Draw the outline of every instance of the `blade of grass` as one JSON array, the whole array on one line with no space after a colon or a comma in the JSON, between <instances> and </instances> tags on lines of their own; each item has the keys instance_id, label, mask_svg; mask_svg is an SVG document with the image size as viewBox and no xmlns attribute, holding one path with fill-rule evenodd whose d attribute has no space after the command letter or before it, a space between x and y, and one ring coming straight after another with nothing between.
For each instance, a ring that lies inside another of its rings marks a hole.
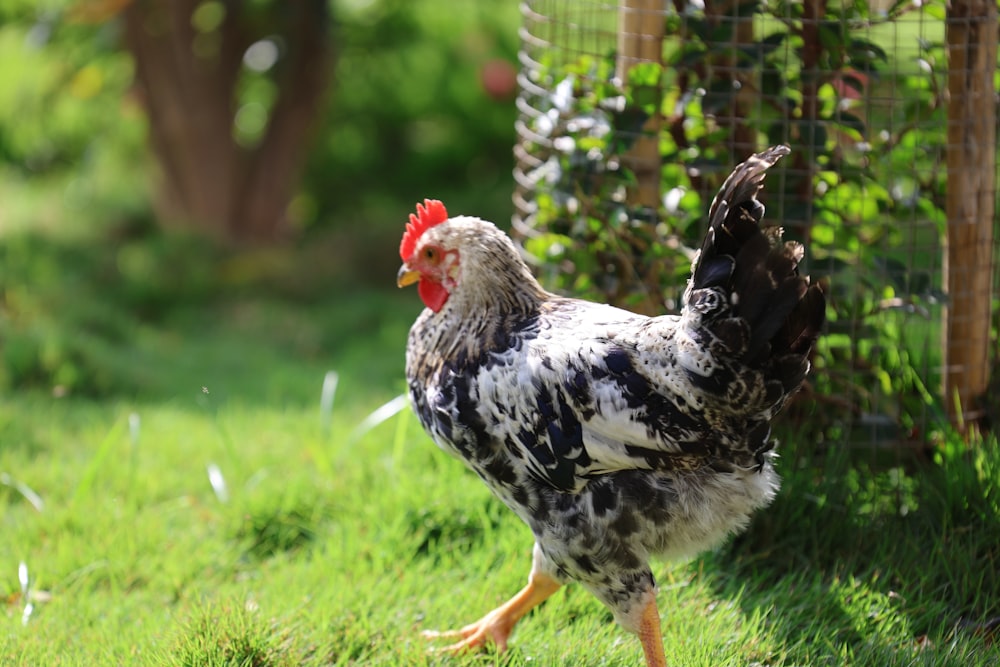
<instances>
[{"instance_id":1,"label":"blade of grass","mask_svg":"<svg viewBox=\"0 0 1000 667\"><path fill-rule=\"evenodd\" d=\"M211 486L219 502L226 504L229 500L229 494L227 484L220 468L216 463L209 463L207 466L207 475Z\"/></svg>"},{"instance_id":2,"label":"blade of grass","mask_svg":"<svg viewBox=\"0 0 1000 667\"><path fill-rule=\"evenodd\" d=\"M320 421L321 433L325 439L329 436L332 420L332 411L336 392L339 380L339 374L335 371L331 370L325 374L321 392L320 405Z\"/></svg>"},{"instance_id":3,"label":"blade of grass","mask_svg":"<svg viewBox=\"0 0 1000 667\"><path fill-rule=\"evenodd\" d=\"M320 440L311 442L306 447L307 452L314 462L321 475L327 479L333 479L334 471L332 461L324 445L328 442L332 424L332 413L336 391L339 381L339 375L336 371L330 370L325 374L322 387L320 401Z\"/></svg>"},{"instance_id":4,"label":"blade of grass","mask_svg":"<svg viewBox=\"0 0 1000 667\"><path fill-rule=\"evenodd\" d=\"M392 448L392 461L398 462L402 459L405 445L408 428L412 411L407 409L401 409L398 413Z\"/></svg>"},{"instance_id":5,"label":"blade of grass","mask_svg":"<svg viewBox=\"0 0 1000 667\"><path fill-rule=\"evenodd\" d=\"M136 486L135 482L138 466L138 453L141 430L141 419L139 413L133 412L128 415L129 445L129 454L128 477L127 487L129 491L128 497L133 497Z\"/></svg>"},{"instance_id":6,"label":"blade of grass","mask_svg":"<svg viewBox=\"0 0 1000 667\"><path fill-rule=\"evenodd\" d=\"M39 512L43 511L44 507L44 501L35 491L25 484L14 478L7 473L0 473L0 484L13 488L19 493Z\"/></svg>"},{"instance_id":7,"label":"blade of grass","mask_svg":"<svg viewBox=\"0 0 1000 667\"><path fill-rule=\"evenodd\" d=\"M30 577L27 565L24 561L20 561L18 569L18 577L21 590L22 598L24 602L21 619L22 625L27 625L30 619L34 609L31 597L31 584Z\"/></svg>"},{"instance_id":8,"label":"blade of grass","mask_svg":"<svg viewBox=\"0 0 1000 667\"><path fill-rule=\"evenodd\" d=\"M89 494L98 476L105 468L107 462L116 443L120 441L127 421L119 417L99 445L95 454L86 468L71 498L70 503L75 505L80 498Z\"/></svg>"},{"instance_id":9,"label":"blade of grass","mask_svg":"<svg viewBox=\"0 0 1000 667\"><path fill-rule=\"evenodd\" d=\"M407 407L408 401L406 394L401 394L392 399L376 409L367 416L354 430L348 438L348 443L352 443L358 440L370 431L389 419Z\"/></svg>"}]
</instances>

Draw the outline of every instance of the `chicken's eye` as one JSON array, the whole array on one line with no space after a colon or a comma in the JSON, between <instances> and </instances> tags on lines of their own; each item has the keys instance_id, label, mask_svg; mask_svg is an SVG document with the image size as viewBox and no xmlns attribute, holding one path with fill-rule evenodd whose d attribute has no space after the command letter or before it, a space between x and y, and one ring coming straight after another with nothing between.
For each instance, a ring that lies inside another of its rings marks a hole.
<instances>
[{"instance_id":1,"label":"chicken's eye","mask_svg":"<svg viewBox=\"0 0 1000 667\"><path fill-rule=\"evenodd\" d=\"M440 259L440 253L437 247L429 246L423 250L423 253L425 260L431 263L438 263Z\"/></svg>"}]
</instances>

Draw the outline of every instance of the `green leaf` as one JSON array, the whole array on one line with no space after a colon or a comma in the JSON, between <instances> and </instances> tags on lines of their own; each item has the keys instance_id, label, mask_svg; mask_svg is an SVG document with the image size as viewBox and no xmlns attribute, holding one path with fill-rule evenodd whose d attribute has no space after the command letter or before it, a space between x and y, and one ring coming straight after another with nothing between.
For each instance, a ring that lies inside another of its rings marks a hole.
<instances>
[{"instance_id":1,"label":"green leaf","mask_svg":"<svg viewBox=\"0 0 1000 667\"><path fill-rule=\"evenodd\" d=\"M850 41L850 49L852 53L863 52L873 58L888 62L888 54L882 47L869 40L855 38Z\"/></svg>"},{"instance_id":2,"label":"green leaf","mask_svg":"<svg viewBox=\"0 0 1000 667\"><path fill-rule=\"evenodd\" d=\"M867 135L867 126L863 120L856 115L846 112L840 112L830 119L834 123L839 126L853 130L859 134L864 139Z\"/></svg>"},{"instance_id":3,"label":"green leaf","mask_svg":"<svg viewBox=\"0 0 1000 667\"><path fill-rule=\"evenodd\" d=\"M922 13L930 18L945 21L947 17L947 6L945 2L941 1L930 2L922 7Z\"/></svg>"},{"instance_id":4,"label":"green leaf","mask_svg":"<svg viewBox=\"0 0 1000 667\"><path fill-rule=\"evenodd\" d=\"M634 87L657 87L660 85L663 72L663 66L658 63L650 62L642 62L634 65L629 69L627 77L629 86Z\"/></svg>"},{"instance_id":5,"label":"green leaf","mask_svg":"<svg viewBox=\"0 0 1000 667\"><path fill-rule=\"evenodd\" d=\"M832 226L824 224L814 224L811 229L811 238L814 243L829 245L833 245L835 241L835 231Z\"/></svg>"}]
</instances>

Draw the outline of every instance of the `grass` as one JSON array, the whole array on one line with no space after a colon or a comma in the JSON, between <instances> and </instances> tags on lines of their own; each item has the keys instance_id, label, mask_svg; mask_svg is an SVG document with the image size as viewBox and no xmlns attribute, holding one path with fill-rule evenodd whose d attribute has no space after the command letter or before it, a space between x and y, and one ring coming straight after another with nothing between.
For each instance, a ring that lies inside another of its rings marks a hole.
<instances>
[{"instance_id":1,"label":"grass","mask_svg":"<svg viewBox=\"0 0 1000 667\"><path fill-rule=\"evenodd\" d=\"M107 375L96 394L55 395L43 386L7 391L0 409L0 600L0 663L7 665L593 665L640 665L639 643L612 624L609 613L580 587L568 586L520 625L507 655L429 656L419 631L464 625L507 598L522 585L530 565L531 539L526 529L459 463L436 450L407 409L377 423L366 418L402 391L402 354L406 330L417 310L414 296L360 290L326 297L290 299L267 291L235 290L208 300L171 304L153 317L124 315L120 340L82 356L81 369ZM873 466L835 453L818 467L808 456L809 446L786 433L781 468L787 480L782 494L742 538L690 563L657 564L667 657L673 665L972 665L995 665L1000 655L990 624L1000 613L1000 450L994 438L972 452L949 442L935 461ZM320 414L321 387L331 368L340 374L330 415ZM79 320L56 318L56 326L70 331Z\"/></svg>"}]
</instances>

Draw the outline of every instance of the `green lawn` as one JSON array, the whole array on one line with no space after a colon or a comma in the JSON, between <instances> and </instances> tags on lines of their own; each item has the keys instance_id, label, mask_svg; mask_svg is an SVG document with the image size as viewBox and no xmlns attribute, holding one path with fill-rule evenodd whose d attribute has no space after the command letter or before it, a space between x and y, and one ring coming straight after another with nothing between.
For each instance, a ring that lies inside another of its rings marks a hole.
<instances>
[{"instance_id":1,"label":"green lawn","mask_svg":"<svg viewBox=\"0 0 1000 667\"><path fill-rule=\"evenodd\" d=\"M0 663L7 665L403 665L640 665L639 643L611 623L609 613L579 587L566 588L520 625L507 656L430 657L419 633L472 621L521 587L530 566L530 534L458 463L436 450L408 410L364 428L365 417L401 393L405 332L418 309L415 294L358 291L291 298L273 291L220 289L212 298L172 303L148 317L108 304L80 306L122 319L111 342L72 309L53 312L49 322L83 350L75 357L79 373L103 372L97 391L56 396L41 382L31 389L9 386L0 405L0 577ZM946 450L938 462L874 469L844 458L809 464L808 445L785 433L781 466L787 483L774 507L760 515L748 535L691 563L658 564L667 657L673 665L955 665L996 665L1000 654L986 625L1000 614L1000 449L994 439L972 454ZM95 296L74 277L38 292L38 303L71 289L83 299ZM320 411L321 386L328 370L340 373L332 413ZM76 259L55 263L70 273Z\"/></svg>"}]
</instances>

